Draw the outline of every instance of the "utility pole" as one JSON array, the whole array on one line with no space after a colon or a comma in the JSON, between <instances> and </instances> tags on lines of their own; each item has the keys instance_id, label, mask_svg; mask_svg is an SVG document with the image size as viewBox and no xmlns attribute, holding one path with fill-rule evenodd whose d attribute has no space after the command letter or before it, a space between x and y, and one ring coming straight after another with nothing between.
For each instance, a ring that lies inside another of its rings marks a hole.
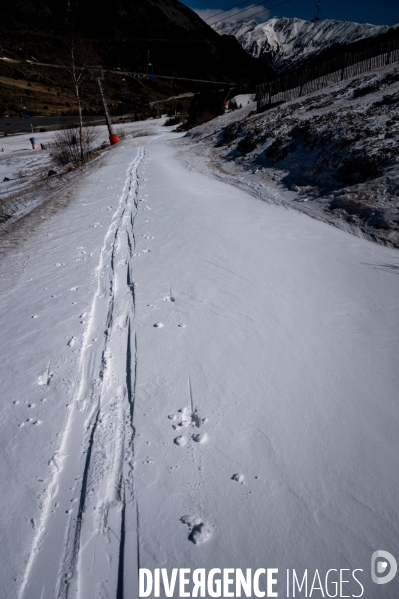
<instances>
[{"instance_id":1,"label":"utility pole","mask_svg":"<svg viewBox=\"0 0 399 599\"><path fill-rule=\"evenodd\" d=\"M320 20L321 13L320 4L321 0L317 0L315 8L313 21L315 22L319 22Z\"/></svg>"},{"instance_id":2,"label":"utility pole","mask_svg":"<svg viewBox=\"0 0 399 599\"><path fill-rule=\"evenodd\" d=\"M91 78L96 80L99 88L101 99L109 135L110 145L114 145L119 142L119 138L113 131L112 124L107 105L103 89L102 82L104 78L103 70L101 66L100 76L96 77L95 78L94 73L91 74Z\"/></svg>"}]
</instances>

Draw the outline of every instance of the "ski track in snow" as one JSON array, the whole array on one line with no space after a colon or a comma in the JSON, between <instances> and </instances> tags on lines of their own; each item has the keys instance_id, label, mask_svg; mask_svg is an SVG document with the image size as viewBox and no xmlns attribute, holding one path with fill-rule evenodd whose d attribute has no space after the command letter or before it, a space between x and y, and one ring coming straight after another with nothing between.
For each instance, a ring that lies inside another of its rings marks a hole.
<instances>
[{"instance_id":1,"label":"ski track in snow","mask_svg":"<svg viewBox=\"0 0 399 599\"><path fill-rule=\"evenodd\" d=\"M135 248L134 223L139 204L140 178L145 161L145 147L141 146L129 167L123 192L104 241L97 270L98 286L93 302L81 354L79 377L75 384L74 397L60 448L51 462L53 477L43 504L42 520L37 530L18 598L66 599L73 596L82 599L113 597L117 599L135 596L138 582L138 572L124 571L124 564L127 559L139 567L138 527L139 515L133 477L134 409L137 356L137 341L133 326L135 311L135 287L132 269L132 259ZM93 554L97 562L88 571L82 566ZM124 534L127 527L130 531L129 538ZM45 374L48 385L49 367Z\"/></svg>"}]
</instances>

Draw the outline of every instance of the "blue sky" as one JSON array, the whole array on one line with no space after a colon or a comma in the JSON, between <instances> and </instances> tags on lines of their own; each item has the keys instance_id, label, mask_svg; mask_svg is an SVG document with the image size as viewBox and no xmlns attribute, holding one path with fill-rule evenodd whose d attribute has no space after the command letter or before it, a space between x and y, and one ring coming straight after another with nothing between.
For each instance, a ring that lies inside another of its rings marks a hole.
<instances>
[{"instance_id":1,"label":"blue sky","mask_svg":"<svg viewBox=\"0 0 399 599\"><path fill-rule=\"evenodd\" d=\"M322 19L333 19L353 21L361 23L385 24L390 25L399 23L399 0L321 0ZM288 3L271 10L269 14L265 12L255 18L259 21L263 21L272 16L298 17L308 19L313 17L316 0L290 0ZM240 0L182 0L184 4L197 11L204 17L208 16L220 10L226 10L240 2ZM235 20L248 17L253 13L261 11L263 6L258 6L232 19ZM264 3L264 8L277 4L283 0L270 0ZM247 5L257 4L260 0L250 0ZM240 7L230 12L236 12L247 6ZM221 15L213 19L216 21L225 15Z\"/></svg>"}]
</instances>

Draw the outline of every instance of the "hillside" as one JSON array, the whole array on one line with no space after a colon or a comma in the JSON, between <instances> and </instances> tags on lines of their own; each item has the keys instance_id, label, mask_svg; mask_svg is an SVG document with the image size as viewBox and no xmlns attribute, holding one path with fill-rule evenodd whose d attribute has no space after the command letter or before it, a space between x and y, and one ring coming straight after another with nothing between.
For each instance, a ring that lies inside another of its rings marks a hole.
<instances>
[{"instance_id":1,"label":"hillside","mask_svg":"<svg viewBox=\"0 0 399 599\"><path fill-rule=\"evenodd\" d=\"M18 110L21 102L29 106L30 110L46 114L55 114L72 108L73 99L67 88L65 74L56 69L39 67L35 62L57 63L65 58L72 30L77 38L91 50L93 63L102 65L107 69L116 69L146 73L149 54L154 74L179 78L200 79L229 83L236 82L244 88L254 86L270 69L263 63L248 56L234 37L222 37L208 26L191 10L176 0L123 0L117 3L108 3L103 0L80 2L60 3L55 0L34 2L27 0L16 2L6 0L3 6L0 28L2 56L18 60L24 60L23 64L0 64L1 89L0 110ZM126 110L133 110L136 103L146 105L152 100L189 91L198 91L198 84L176 80L137 81L131 78L122 84L122 76L111 76L107 84L113 110L122 103ZM87 112L95 111L95 92L91 93L88 86L85 95L88 99Z\"/></svg>"},{"instance_id":2,"label":"hillside","mask_svg":"<svg viewBox=\"0 0 399 599\"><path fill-rule=\"evenodd\" d=\"M256 104L249 105L239 110L230 112L211 123L195 128L190 133L186 143L197 142L196 159L200 163L200 156L211 157L210 169L225 173L228 180L250 191L268 202L285 204L312 216L383 244L399 246L399 67L391 65L375 72L360 76L279 106L261 114L255 115Z\"/></svg>"},{"instance_id":3,"label":"hillside","mask_svg":"<svg viewBox=\"0 0 399 599\"><path fill-rule=\"evenodd\" d=\"M392 28L385 26L380 26L333 20L325 20L316 22L303 20L296 18L275 17L263 23L257 23L253 21L243 21L235 23L220 23L213 28L222 35L234 35L243 47L251 56L263 59L270 66L278 72L283 72L295 69L312 61L329 50L342 51L361 41L372 41L388 33Z\"/></svg>"}]
</instances>

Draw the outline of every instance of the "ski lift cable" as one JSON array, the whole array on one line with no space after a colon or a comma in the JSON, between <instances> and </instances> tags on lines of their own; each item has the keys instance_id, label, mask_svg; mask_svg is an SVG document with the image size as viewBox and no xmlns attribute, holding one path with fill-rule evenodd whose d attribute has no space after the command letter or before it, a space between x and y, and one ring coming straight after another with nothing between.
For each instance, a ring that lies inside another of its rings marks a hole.
<instances>
[{"instance_id":1,"label":"ski lift cable","mask_svg":"<svg viewBox=\"0 0 399 599\"><path fill-rule=\"evenodd\" d=\"M271 0L262 0L264 1L254 4L253 4L235 13L234 13L228 17L226 17L226 19L231 17L236 16L234 15L240 14L256 6L259 6L265 4ZM222 20L218 21L208 24L211 26L221 21L226 20L224 19L220 19ZM226 11L221 11L224 12L228 12ZM232 9L227 9L230 10Z\"/></svg>"},{"instance_id":2,"label":"ski lift cable","mask_svg":"<svg viewBox=\"0 0 399 599\"><path fill-rule=\"evenodd\" d=\"M252 17L256 16L262 13L287 3L291 1L292 0L286 0L282 2L264 9L264 10L258 12L250 16ZM214 25L220 22L225 21L239 13L235 13L235 14L229 16L224 19L220 19L220 20L213 23L210 25ZM260 3L262 4L266 3L264 2ZM239 11L242 12L244 11Z\"/></svg>"},{"instance_id":3,"label":"ski lift cable","mask_svg":"<svg viewBox=\"0 0 399 599\"><path fill-rule=\"evenodd\" d=\"M225 9L207 18L206 18L202 20L207 21L221 14L227 12L225 11L231 10L249 2L251 0L245 0L245 1L231 7L227 9Z\"/></svg>"}]
</instances>

